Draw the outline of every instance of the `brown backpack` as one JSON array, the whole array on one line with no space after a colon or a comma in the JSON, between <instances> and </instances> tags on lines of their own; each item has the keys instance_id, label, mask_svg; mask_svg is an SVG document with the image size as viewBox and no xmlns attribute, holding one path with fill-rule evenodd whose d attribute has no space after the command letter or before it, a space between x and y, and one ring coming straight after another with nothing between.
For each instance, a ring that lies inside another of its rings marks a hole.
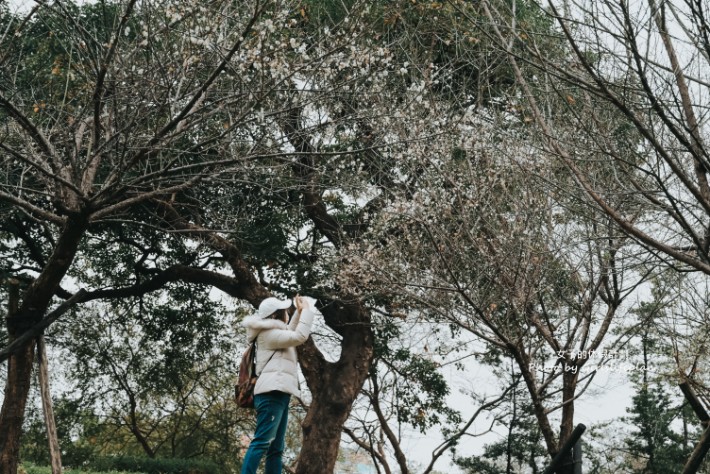
<instances>
[{"instance_id":1,"label":"brown backpack","mask_svg":"<svg viewBox=\"0 0 710 474\"><path fill-rule=\"evenodd\" d=\"M243 354L239 370L238 378L235 387L235 399L238 406L244 408L254 408L254 388L257 380L255 355L256 351L256 338L249 346Z\"/></svg>"},{"instance_id":2,"label":"brown backpack","mask_svg":"<svg viewBox=\"0 0 710 474\"><path fill-rule=\"evenodd\" d=\"M242 408L254 408L254 390L258 377L256 373L256 351L257 353L256 338L245 351L241 360L237 382L235 386L235 399L238 406ZM276 352L275 350L267 362L271 360Z\"/></svg>"}]
</instances>

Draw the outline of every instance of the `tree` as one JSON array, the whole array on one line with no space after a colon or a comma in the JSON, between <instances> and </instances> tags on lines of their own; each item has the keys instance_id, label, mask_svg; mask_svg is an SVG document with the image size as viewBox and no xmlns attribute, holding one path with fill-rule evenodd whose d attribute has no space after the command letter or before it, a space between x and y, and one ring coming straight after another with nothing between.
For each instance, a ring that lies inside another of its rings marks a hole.
<instances>
[{"instance_id":1,"label":"tree","mask_svg":"<svg viewBox=\"0 0 710 474\"><path fill-rule=\"evenodd\" d=\"M386 201L398 159L427 139L404 126L390 127L404 116L382 92L391 84L409 100L416 98L404 65L396 63L388 47L369 36L369 24L382 18L355 4L333 23L319 22L316 10L297 2L211 3L176 1L166 4L150 2L106 2L78 7L69 4L41 5L25 20L5 14L6 31L18 30L16 37L4 36L3 85L0 106L9 125L3 130L3 244L9 273L28 282L17 318L10 321L11 339L34 334L51 319L41 319L59 298L74 303L98 300L127 301L160 291L173 282L210 285L254 306L272 290L288 294L308 289L321 299L326 322L340 336L341 358L330 363L311 342L300 353L313 399L304 422L304 444L298 466L300 472L331 472L343 423L368 374L374 344L369 308L332 280L332 269L342 249L361 235ZM0 421L2 461L9 471L15 470L21 421L31 372L31 342L11 357L7 386L23 389L7 396Z\"/></svg>"},{"instance_id":2,"label":"tree","mask_svg":"<svg viewBox=\"0 0 710 474\"><path fill-rule=\"evenodd\" d=\"M641 464L637 469L632 468L632 472L645 473L658 473L681 472L682 465L690 452L690 448L683 443L683 437L672 429L672 422L679 416L680 408L673 407L669 396L660 384L656 382L651 385L643 385L637 386L637 392L632 399L632 406L629 410L630 416L629 421L637 431L625 440L628 451L635 461Z\"/></svg>"},{"instance_id":3,"label":"tree","mask_svg":"<svg viewBox=\"0 0 710 474\"><path fill-rule=\"evenodd\" d=\"M653 255L680 270L698 271L708 275L708 233L707 126L705 101L700 99L707 85L708 38L706 32L708 24L707 5L695 1L670 3L650 1L640 3L618 2L576 2L574 8L559 9L555 2L548 2L543 11L558 23L558 35L566 44L565 55L544 55L535 35L529 35L525 25L512 25L502 4L496 8L484 1L490 20L498 25L496 35L502 48L506 49L526 103L526 112L542 134L541 142L548 153L559 158L591 200L627 234ZM521 58L505 46L507 37L526 37L522 43L529 54L524 60L541 71L537 81L531 81L520 73ZM537 90L544 86L553 100L567 105L564 114L550 114ZM573 124L578 133L570 134L562 121ZM618 119L610 119L609 111Z\"/></svg>"},{"instance_id":4,"label":"tree","mask_svg":"<svg viewBox=\"0 0 710 474\"><path fill-rule=\"evenodd\" d=\"M444 144L436 159L424 159L418 169L418 190L392 206L373 231L368 250L356 249L351 257L361 265L359 272L344 271L342 278L368 295L386 294L404 308L419 307L433 318L449 322L476 336L491 349L513 357L524 381L549 455L554 456L574 427L574 402L594 374L581 372L604 341L620 304L645 277L629 269L634 257L626 252L627 240L601 215L588 207L574 195L551 195L544 180L536 181L534 176L555 176L555 166L526 158L525 148L503 140L505 135L495 131L500 140L496 146L484 140L447 157ZM555 434L548 413L561 409L560 435ZM473 122L479 140L486 129L484 125ZM505 162L504 156L515 157Z\"/></svg>"},{"instance_id":5,"label":"tree","mask_svg":"<svg viewBox=\"0 0 710 474\"><path fill-rule=\"evenodd\" d=\"M211 103L207 96L223 86L222 73L243 45L242 36L248 34L264 11L259 3L253 11L227 12L216 28L204 28L208 23L205 13L188 4L171 19L150 5L142 6L143 23L134 20L137 4L132 0L124 4L104 3L80 9L70 4L47 5L35 10L36 18L21 19L5 14L3 31L16 33L3 35L3 80L0 107L6 125L2 132L3 171L1 196L5 233L27 244L29 265L8 266L9 271L32 279L22 295L17 314L8 320L8 333L14 339L42 319L56 294L67 297L69 292L60 286L75 261L85 235L110 220L120 219L128 209L139 207L152 199L181 192L226 167L231 160L216 164L204 145L226 140L224 130L202 128L201 136L194 134L196 123L217 118L223 97ZM0 470L15 473L21 428L30 379L34 341L28 341L10 357L5 396L0 421ZM193 27L213 36L210 42L191 41ZM199 66L189 61L194 53L203 57ZM154 79L148 83L147 70ZM153 28L164 36L154 36Z\"/></svg>"},{"instance_id":6,"label":"tree","mask_svg":"<svg viewBox=\"0 0 710 474\"><path fill-rule=\"evenodd\" d=\"M412 462L404 447L403 437L409 430L415 430L424 435L437 428L448 434L455 435L457 427L462 424L460 411L449 404L451 385L442 371L448 366L453 366L458 355L460 340L447 342L444 333L448 329L425 323L416 324L402 320L401 315L375 314L373 326L375 333L375 352L368 379L363 387L359 405L346 425L344 432L354 445L368 454L376 466L386 473L394 472L389 460L393 457L401 474L413 472ZM433 454L431 463L424 472L429 472L438 458L455 443L451 442L449 446Z\"/></svg>"},{"instance_id":7,"label":"tree","mask_svg":"<svg viewBox=\"0 0 710 474\"><path fill-rule=\"evenodd\" d=\"M61 339L54 343L69 363L62 364L74 389L65 395L76 402L83 412L98 414L107 435L95 443L97 454L109 452L100 445L119 446L118 440L124 440L123 453L135 452L150 457L185 458L205 457L233 467L239 458L236 448L241 434L250 429L249 417L231 403L235 373L236 336L230 327L230 318L213 302L208 301L208 293L200 286L172 285L166 290L167 301L157 301L151 294L136 300L117 301L110 308L103 305L85 308L83 317L55 328Z\"/></svg>"},{"instance_id":8,"label":"tree","mask_svg":"<svg viewBox=\"0 0 710 474\"><path fill-rule=\"evenodd\" d=\"M651 0L640 4L628 2L575 2L574 8L549 1L544 10L557 22L559 35L567 45L565 55L549 55L539 44L537 36L527 26L509 21L511 9L528 2L496 3L482 2L486 15L497 27L494 31L501 49L506 51L525 100L525 113L535 125L543 148L567 167L587 196L627 234L642 246L648 255L683 271L700 271L707 277L708 195L705 101L699 98L705 88L707 67L707 7L699 2L661 3ZM523 75L521 65L537 67L540 73L532 78ZM561 109L548 107L549 100L566 103L566 113L555 113ZM511 44L523 45L528 54L524 56L512 51Z\"/></svg>"},{"instance_id":9,"label":"tree","mask_svg":"<svg viewBox=\"0 0 710 474\"><path fill-rule=\"evenodd\" d=\"M495 421L508 432L499 440L485 445L481 456L459 457L455 458L455 463L470 473L478 472L502 474L510 474L514 472L525 472L529 469L533 474L537 474L540 470L539 466L546 460L546 451L540 441L541 435L539 427L525 390L519 387L520 377L515 374L515 361L511 360L509 366L503 365L498 372L498 378L512 386L502 403ZM509 373L505 374L506 368Z\"/></svg>"},{"instance_id":10,"label":"tree","mask_svg":"<svg viewBox=\"0 0 710 474\"><path fill-rule=\"evenodd\" d=\"M552 2L548 4L549 12L558 22L560 34L569 46L569 55L553 58L540 55L533 40L528 44L536 65L553 79L549 87L561 94L574 89L579 95L567 101L571 118L593 145L586 154L606 157L605 166L619 174L620 179L606 184L594 179L591 169L584 169L578 149L572 153L571 144L557 133L530 94L525 94L536 123L550 132L548 146L551 151L562 158L591 198L627 233L651 251L658 252L692 269L708 273L706 235L700 229L707 228L706 125L703 101L693 97L703 88L703 64L707 62L706 7L699 2L688 2L684 5L660 3L651 0L637 5L609 2L582 2L575 9L560 13ZM609 198L631 192L646 212L639 216ZM614 109L625 120L609 122L599 112L601 103ZM592 22L586 27L569 25L578 15L586 15ZM639 148L629 150L620 136L629 137ZM670 28L676 28L680 36L674 39ZM528 80L520 83L530 92ZM507 25L501 25L507 35L511 32Z\"/></svg>"}]
</instances>

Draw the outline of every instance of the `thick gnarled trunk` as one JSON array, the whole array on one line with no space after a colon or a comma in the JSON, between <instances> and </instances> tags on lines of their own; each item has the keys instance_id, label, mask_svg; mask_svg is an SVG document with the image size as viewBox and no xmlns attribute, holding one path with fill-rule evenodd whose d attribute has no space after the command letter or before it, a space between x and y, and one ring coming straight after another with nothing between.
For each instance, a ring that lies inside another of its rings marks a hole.
<instances>
[{"instance_id":1,"label":"thick gnarled trunk","mask_svg":"<svg viewBox=\"0 0 710 474\"><path fill-rule=\"evenodd\" d=\"M374 336L370 327L369 313L357 303L345 303L337 302L334 307L323 308L323 312L330 325L343 336L341 358L335 364L325 360L311 340L300 349L301 366L313 395L313 399L302 427L303 433L303 443L295 474L328 474L333 472L339 448L343 426L349 415L353 404L360 392L362 386L367 378L372 360Z\"/></svg>"}]
</instances>

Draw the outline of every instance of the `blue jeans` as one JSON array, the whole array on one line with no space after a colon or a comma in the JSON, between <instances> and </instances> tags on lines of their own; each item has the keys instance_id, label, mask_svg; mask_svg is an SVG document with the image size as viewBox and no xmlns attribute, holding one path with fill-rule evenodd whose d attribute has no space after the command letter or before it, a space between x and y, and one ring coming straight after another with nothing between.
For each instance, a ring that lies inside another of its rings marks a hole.
<instances>
[{"instance_id":1,"label":"blue jeans","mask_svg":"<svg viewBox=\"0 0 710 474\"><path fill-rule=\"evenodd\" d=\"M253 396L257 415L257 422L255 434L243 459L241 474L255 474L263 456L266 453L265 474L282 474L282 456L285 445L285 437L288 418L288 410L290 398L290 394L277 391L273 391Z\"/></svg>"}]
</instances>

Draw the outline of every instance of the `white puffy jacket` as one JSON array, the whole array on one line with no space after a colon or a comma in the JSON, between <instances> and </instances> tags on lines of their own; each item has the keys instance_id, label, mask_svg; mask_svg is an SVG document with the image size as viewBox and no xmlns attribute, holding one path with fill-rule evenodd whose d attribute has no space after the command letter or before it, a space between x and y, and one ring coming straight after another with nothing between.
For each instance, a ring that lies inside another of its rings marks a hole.
<instances>
[{"instance_id":1,"label":"white puffy jacket","mask_svg":"<svg viewBox=\"0 0 710 474\"><path fill-rule=\"evenodd\" d=\"M312 322L317 309L311 304L301 312L296 311L288 325L282 321L270 319L263 319L257 316L246 317L241 324L247 328L247 340L249 344L256 338L257 342L256 363L256 372L259 376L254 391L255 395L276 390L300 397L298 378L298 364L296 346L304 343L310 335Z\"/></svg>"}]
</instances>

